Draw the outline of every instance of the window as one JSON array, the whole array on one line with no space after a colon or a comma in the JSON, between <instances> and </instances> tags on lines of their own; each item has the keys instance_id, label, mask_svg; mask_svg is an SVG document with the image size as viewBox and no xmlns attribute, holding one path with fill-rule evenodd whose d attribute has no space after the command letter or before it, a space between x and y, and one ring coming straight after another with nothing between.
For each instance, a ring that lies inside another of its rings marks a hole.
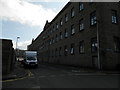
<instances>
[{"instance_id":1,"label":"window","mask_svg":"<svg viewBox=\"0 0 120 90\"><path fill-rule=\"evenodd\" d=\"M80 2L79 5L79 9L81 12L84 8L84 4Z\"/></svg>"},{"instance_id":2,"label":"window","mask_svg":"<svg viewBox=\"0 0 120 90\"><path fill-rule=\"evenodd\" d=\"M72 24L71 29L71 35L75 34L74 24L73 26Z\"/></svg>"},{"instance_id":3,"label":"window","mask_svg":"<svg viewBox=\"0 0 120 90\"><path fill-rule=\"evenodd\" d=\"M79 53L84 53L84 41L80 41L79 44Z\"/></svg>"},{"instance_id":4,"label":"window","mask_svg":"<svg viewBox=\"0 0 120 90\"><path fill-rule=\"evenodd\" d=\"M74 17L75 16L75 12L73 7L71 10L71 17Z\"/></svg>"},{"instance_id":5,"label":"window","mask_svg":"<svg viewBox=\"0 0 120 90\"><path fill-rule=\"evenodd\" d=\"M58 36L56 34L56 43L58 40Z\"/></svg>"},{"instance_id":6,"label":"window","mask_svg":"<svg viewBox=\"0 0 120 90\"><path fill-rule=\"evenodd\" d=\"M90 25L95 25L97 23L96 19L97 20L96 16L96 12L92 12L90 15Z\"/></svg>"},{"instance_id":7,"label":"window","mask_svg":"<svg viewBox=\"0 0 120 90\"><path fill-rule=\"evenodd\" d=\"M52 40L53 44L55 42L54 38L53 36Z\"/></svg>"},{"instance_id":8,"label":"window","mask_svg":"<svg viewBox=\"0 0 120 90\"><path fill-rule=\"evenodd\" d=\"M52 44L52 40L50 40L50 46Z\"/></svg>"},{"instance_id":9,"label":"window","mask_svg":"<svg viewBox=\"0 0 120 90\"><path fill-rule=\"evenodd\" d=\"M116 10L112 10L112 23L117 23L117 11Z\"/></svg>"},{"instance_id":10,"label":"window","mask_svg":"<svg viewBox=\"0 0 120 90\"><path fill-rule=\"evenodd\" d=\"M64 51L64 55L67 56L68 52L67 46L65 44Z\"/></svg>"},{"instance_id":11,"label":"window","mask_svg":"<svg viewBox=\"0 0 120 90\"><path fill-rule=\"evenodd\" d=\"M114 47L116 52L120 52L120 38L118 37L114 37Z\"/></svg>"},{"instance_id":12,"label":"window","mask_svg":"<svg viewBox=\"0 0 120 90\"><path fill-rule=\"evenodd\" d=\"M48 34L50 34L50 30L48 30Z\"/></svg>"},{"instance_id":13,"label":"window","mask_svg":"<svg viewBox=\"0 0 120 90\"><path fill-rule=\"evenodd\" d=\"M57 57L57 47L55 50L55 57Z\"/></svg>"},{"instance_id":14,"label":"window","mask_svg":"<svg viewBox=\"0 0 120 90\"><path fill-rule=\"evenodd\" d=\"M60 26L64 25L63 24L62 17L60 21Z\"/></svg>"},{"instance_id":15,"label":"window","mask_svg":"<svg viewBox=\"0 0 120 90\"><path fill-rule=\"evenodd\" d=\"M53 25L53 31L55 31L55 27Z\"/></svg>"},{"instance_id":16,"label":"window","mask_svg":"<svg viewBox=\"0 0 120 90\"><path fill-rule=\"evenodd\" d=\"M60 32L60 41L62 38L62 32Z\"/></svg>"},{"instance_id":17,"label":"window","mask_svg":"<svg viewBox=\"0 0 120 90\"><path fill-rule=\"evenodd\" d=\"M54 50L52 50L52 57L54 57Z\"/></svg>"},{"instance_id":18,"label":"window","mask_svg":"<svg viewBox=\"0 0 120 90\"><path fill-rule=\"evenodd\" d=\"M68 14L66 14L65 17L65 22L69 21L68 20Z\"/></svg>"},{"instance_id":19,"label":"window","mask_svg":"<svg viewBox=\"0 0 120 90\"><path fill-rule=\"evenodd\" d=\"M66 29L65 30L65 38L69 37L68 36L68 33Z\"/></svg>"},{"instance_id":20,"label":"window","mask_svg":"<svg viewBox=\"0 0 120 90\"><path fill-rule=\"evenodd\" d=\"M97 48L98 44L97 43L97 39L96 38L92 38L91 41L91 51L93 52L97 52Z\"/></svg>"},{"instance_id":21,"label":"window","mask_svg":"<svg viewBox=\"0 0 120 90\"><path fill-rule=\"evenodd\" d=\"M60 46L59 51L59 56L63 55L62 54L62 48Z\"/></svg>"},{"instance_id":22,"label":"window","mask_svg":"<svg viewBox=\"0 0 120 90\"><path fill-rule=\"evenodd\" d=\"M52 33L52 29L50 29L50 33Z\"/></svg>"},{"instance_id":23,"label":"window","mask_svg":"<svg viewBox=\"0 0 120 90\"><path fill-rule=\"evenodd\" d=\"M74 44L72 42L71 46L71 50L70 51L71 55L74 55Z\"/></svg>"},{"instance_id":24,"label":"window","mask_svg":"<svg viewBox=\"0 0 120 90\"><path fill-rule=\"evenodd\" d=\"M56 29L60 28L59 27L57 22L56 25Z\"/></svg>"},{"instance_id":25,"label":"window","mask_svg":"<svg viewBox=\"0 0 120 90\"><path fill-rule=\"evenodd\" d=\"M79 22L80 27L79 25L79 27L80 31L84 29L84 25L83 20L82 18Z\"/></svg>"}]
</instances>

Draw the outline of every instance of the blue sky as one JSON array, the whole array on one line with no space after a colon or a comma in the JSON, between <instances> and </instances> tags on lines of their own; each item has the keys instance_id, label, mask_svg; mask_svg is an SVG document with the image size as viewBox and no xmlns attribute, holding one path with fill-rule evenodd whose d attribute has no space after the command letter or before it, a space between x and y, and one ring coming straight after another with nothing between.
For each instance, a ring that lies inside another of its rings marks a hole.
<instances>
[{"instance_id":1,"label":"blue sky","mask_svg":"<svg viewBox=\"0 0 120 90\"><path fill-rule=\"evenodd\" d=\"M27 49L27 45L29 45L31 43L32 39L37 37L43 29L43 28L45 24L46 20L51 21L64 6L69 0L63 1L65 2L61 1L54 2L46 0L42 2L39 0L0 0L0 32L0 38L5 39L11 39L13 42L13 47L16 48L15 43L16 43L16 39L19 35L20 39L18 41L18 48L21 49Z\"/></svg>"}]
</instances>

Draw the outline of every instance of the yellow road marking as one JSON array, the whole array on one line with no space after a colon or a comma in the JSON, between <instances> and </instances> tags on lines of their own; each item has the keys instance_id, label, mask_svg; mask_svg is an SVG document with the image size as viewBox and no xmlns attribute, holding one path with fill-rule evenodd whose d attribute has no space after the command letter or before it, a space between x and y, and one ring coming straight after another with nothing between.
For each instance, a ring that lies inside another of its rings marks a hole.
<instances>
[{"instance_id":1,"label":"yellow road marking","mask_svg":"<svg viewBox=\"0 0 120 90\"><path fill-rule=\"evenodd\" d=\"M28 70L28 75L29 77L35 75L29 71L31 70Z\"/></svg>"},{"instance_id":2,"label":"yellow road marking","mask_svg":"<svg viewBox=\"0 0 120 90\"><path fill-rule=\"evenodd\" d=\"M23 78L11 79L11 80L4 80L4 81L2 81L2 82L12 82L13 81L21 80L27 78L27 77L22 77ZM0 82L1 82L1 81Z\"/></svg>"}]
</instances>

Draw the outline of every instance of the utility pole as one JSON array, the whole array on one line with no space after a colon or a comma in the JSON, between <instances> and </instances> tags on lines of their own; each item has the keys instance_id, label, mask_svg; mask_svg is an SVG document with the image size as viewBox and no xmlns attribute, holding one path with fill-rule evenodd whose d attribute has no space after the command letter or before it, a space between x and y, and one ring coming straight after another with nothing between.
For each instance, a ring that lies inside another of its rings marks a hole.
<instances>
[{"instance_id":1,"label":"utility pole","mask_svg":"<svg viewBox=\"0 0 120 90\"><path fill-rule=\"evenodd\" d=\"M18 39L20 39L20 37L17 37L16 42L16 49L17 51L17 47Z\"/></svg>"},{"instance_id":2,"label":"utility pole","mask_svg":"<svg viewBox=\"0 0 120 90\"><path fill-rule=\"evenodd\" d=\"M17 37L16 42L16 54L17 56L19 52L17 47L18 41L19 38L20 40L20 37Z\"/></svg>"}]
</instances>

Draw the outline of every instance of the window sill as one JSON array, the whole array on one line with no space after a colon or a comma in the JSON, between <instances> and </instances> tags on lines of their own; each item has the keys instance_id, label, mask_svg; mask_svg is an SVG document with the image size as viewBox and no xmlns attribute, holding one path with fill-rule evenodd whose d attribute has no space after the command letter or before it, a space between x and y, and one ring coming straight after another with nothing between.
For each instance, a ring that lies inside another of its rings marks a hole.
<instances>
[{"instance_id":1,"label":"window sill","mask_svg":"<svg viewBox=\"0 0 120 90\"><path fill-rule=\"evenodd\" d=\"M68 21L65 21L66 24Z\"/></svg>"},{"instance_id":2,"label":"window sill","mask_svg":"<svg viewBox=\"0 0 120 90\"><path fill-rule=\"evenodd\" d=\"M61 27L60 28L64 25L63 24L59 26Z\"/></svg>"},{"instance_id":3,"label":"window sill","mask_svg":"<svg viewBox=\"0 0 120 90\"><path fill-rule=\"evenodd\" d=\"M81 32L85 30L83 29L81 30L78 31Z\"/></svg>"},{"instance_id":4,"label":"window sill","mask_svg":"<svg viewBox=\"0 0 120 90\"><path fill-rule=\"evenodd\" d=\"M118 21L117 23L113 23L112 21L112 24L118 25Z\"/></svg>"},{"instance_id":5,"label":"window sill","mask_svg":"<svg viewBox=\"0 0 120 90\"><path fill-rule=\"evenodd\" d=\"M71 16L72 20L75 16Z\"/></svg>"},{"instance_id":6,"label":"window sill","mask_svg":"<svg viewBox=\"0 0 120 90\"><path fill-rule=\"evenodd\" d=\"M72 34L70 35L72 36L76 34L74 33Z\"/></svg>"},{"instance_id":7,"label":"window sill","mask_svg":"<svg viewBox=\"0 0 120 90\"><path fill-rule=\"evenodd\" d=\"M96 27L97 26L97 22L96 24L90 25L90 27Z\"/></svg>"},{"instance_id":8,"label":"window sill","mask_svg":"<svg viewBox=\"0 0 120 90\"><path fill-rule=\"evenodd\" d=\"M81 12L85 10L83 9L81 10L78 11Z\"/></svg>"},{"instance_id":9,"label":"window sill","mask_svg":"<svg viewBox=\"0 0 120 90\"><path fill-rule=\"evenodd\" d=\"M71 55L75 55L73 54L75 53L71 54Z\"/></svg>"}]
</instances>

